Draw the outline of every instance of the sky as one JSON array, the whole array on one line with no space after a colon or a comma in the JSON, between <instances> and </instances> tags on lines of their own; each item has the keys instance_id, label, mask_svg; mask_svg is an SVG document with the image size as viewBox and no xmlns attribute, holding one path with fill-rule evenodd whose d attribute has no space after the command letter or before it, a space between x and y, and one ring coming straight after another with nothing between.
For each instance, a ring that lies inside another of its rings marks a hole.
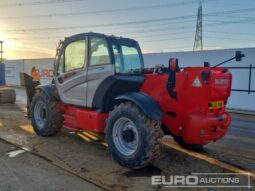
<instances>
[{"instance_id":1,"label":"sky","mask_svg":"<svg viewBox=\"0 0 255 191\"><path fill-rule=\"evenodd\" d=\"M0 0L0 41L4 41L4 58L9 59L40 58L50 58L55 56L55 50L58 42L68 36L79 33L88 32L96 32L132 38L138 41L142 49L143 53L156 52L192 51L193 47L196 28L197 12L200 0L111 0L16 0ZM255 0L203 0L203 40L204 50L234 48L255 47Z\"/></svg>"}]
</instances>

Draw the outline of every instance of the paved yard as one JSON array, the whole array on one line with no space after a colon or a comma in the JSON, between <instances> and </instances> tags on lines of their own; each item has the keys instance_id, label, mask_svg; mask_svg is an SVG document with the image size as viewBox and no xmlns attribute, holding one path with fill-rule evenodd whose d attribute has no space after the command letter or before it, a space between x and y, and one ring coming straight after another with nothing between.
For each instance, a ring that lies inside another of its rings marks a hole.
<instances>
[{"instance_id":1,"label":"paved yard","mask_svg":"<svg viewBox=\"0 0 255 191\"><path fill-rule=\"evenodd\" d=\"M70 190L84 190L97 191L102 190L94 185L83 180L74 175L70 174L39 157L31 154L12 145L5 143L7 142L0 141L0 191L19 191L50 190L54 191L59 190L59 191Z\"/></svg>"}]
</instances>

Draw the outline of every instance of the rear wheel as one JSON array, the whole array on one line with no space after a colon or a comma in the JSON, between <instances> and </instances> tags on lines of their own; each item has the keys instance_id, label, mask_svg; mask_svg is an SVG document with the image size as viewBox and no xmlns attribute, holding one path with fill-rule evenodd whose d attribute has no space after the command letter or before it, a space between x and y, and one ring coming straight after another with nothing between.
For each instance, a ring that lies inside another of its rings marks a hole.
<instances>
[{"instance_id":1,"label":"rear wheel","mask_svg":"<svg viewBox=\"0 0 255 191\"><path fill-rule=\"evenodd\" d=\"M41 91L34 96L32 100L31 107L31 114L32 118L31 119L34 130L38 135L43 136L52 136L57 134L60 130L62 126L63 118L62 113L60 109L57 105L57 102L51 100L45 93Z\"/></svg>"},{"instance_id":2,"label":"rear wheel","mask_svg":"<svg viewBox=\"0 0 255 191\"><path fill-rule=\"evenodd\" d=\"M160 127L160 121L156 121L149 118L135 105L129 102L125 102L115 107L113 111L110 112L109 117L107 121L106 134L106 139L109 146L109 150L114 159L121 165L130 168L140 168L144 167L150 163L154 159L158 157L160 153L160 141L163 136L163 133Z\"/></svg>"}]
</instances>

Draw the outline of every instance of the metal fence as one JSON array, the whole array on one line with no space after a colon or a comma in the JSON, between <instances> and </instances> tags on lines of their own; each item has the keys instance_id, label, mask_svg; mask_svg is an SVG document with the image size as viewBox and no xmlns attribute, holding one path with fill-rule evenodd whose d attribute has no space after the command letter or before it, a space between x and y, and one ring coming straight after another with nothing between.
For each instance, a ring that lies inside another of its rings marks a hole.
<instances>
[{"instance_id":1,"label":"metal fence","mask_svg":"<svg viewBox=\"0 0 255 191\"><path fill-rule=\"evenodd\" d=\"M253 93L255 93L255 90L252 90L252 73L253 69L255 69L255 67L251 66L253 65L251 63L249 67L223 67L228 69L231 70L247 70L248 74L249 72L248 81L248 85L247 89L232 89L232 91L243 92L247 92L248 94Z\"/></svg>"}]
</instances>

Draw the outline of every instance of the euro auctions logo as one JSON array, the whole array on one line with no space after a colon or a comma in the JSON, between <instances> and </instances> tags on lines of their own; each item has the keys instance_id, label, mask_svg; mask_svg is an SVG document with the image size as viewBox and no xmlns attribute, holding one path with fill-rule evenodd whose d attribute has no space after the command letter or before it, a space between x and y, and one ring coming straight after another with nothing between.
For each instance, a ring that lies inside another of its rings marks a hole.
<instances>
[{"instance_id":1,"label":"euro auctions logo","mask_svg":"<svg viewBox=\"0 0 255 191\"><path fill-rule=\"evenodd\" d=\"M250 181L250 175L249 173L245 174L237 173L193 173L190 175L182 175L160 176L152 176L151 179L151 185L156 186L160 185L166 187L218 187L225 188L223 187L232 188L236 187L243 188L250 188L252 187Z\"/></svg>"},{"instance_id":2,"label":"euro auctions logo","mask_svg":"<svg viewBox=\"0 0 255 191\"><path fill-rule=\"evenodd\" d=\"M152 176L152 185L156 185L173 186L179 186L177 185L186 186L193 186L198 185L199 181L198 177L196 176L182 176L178 175L176 176L168 176L170 177L164 176Z\"/></svg>"}]
</instances>

